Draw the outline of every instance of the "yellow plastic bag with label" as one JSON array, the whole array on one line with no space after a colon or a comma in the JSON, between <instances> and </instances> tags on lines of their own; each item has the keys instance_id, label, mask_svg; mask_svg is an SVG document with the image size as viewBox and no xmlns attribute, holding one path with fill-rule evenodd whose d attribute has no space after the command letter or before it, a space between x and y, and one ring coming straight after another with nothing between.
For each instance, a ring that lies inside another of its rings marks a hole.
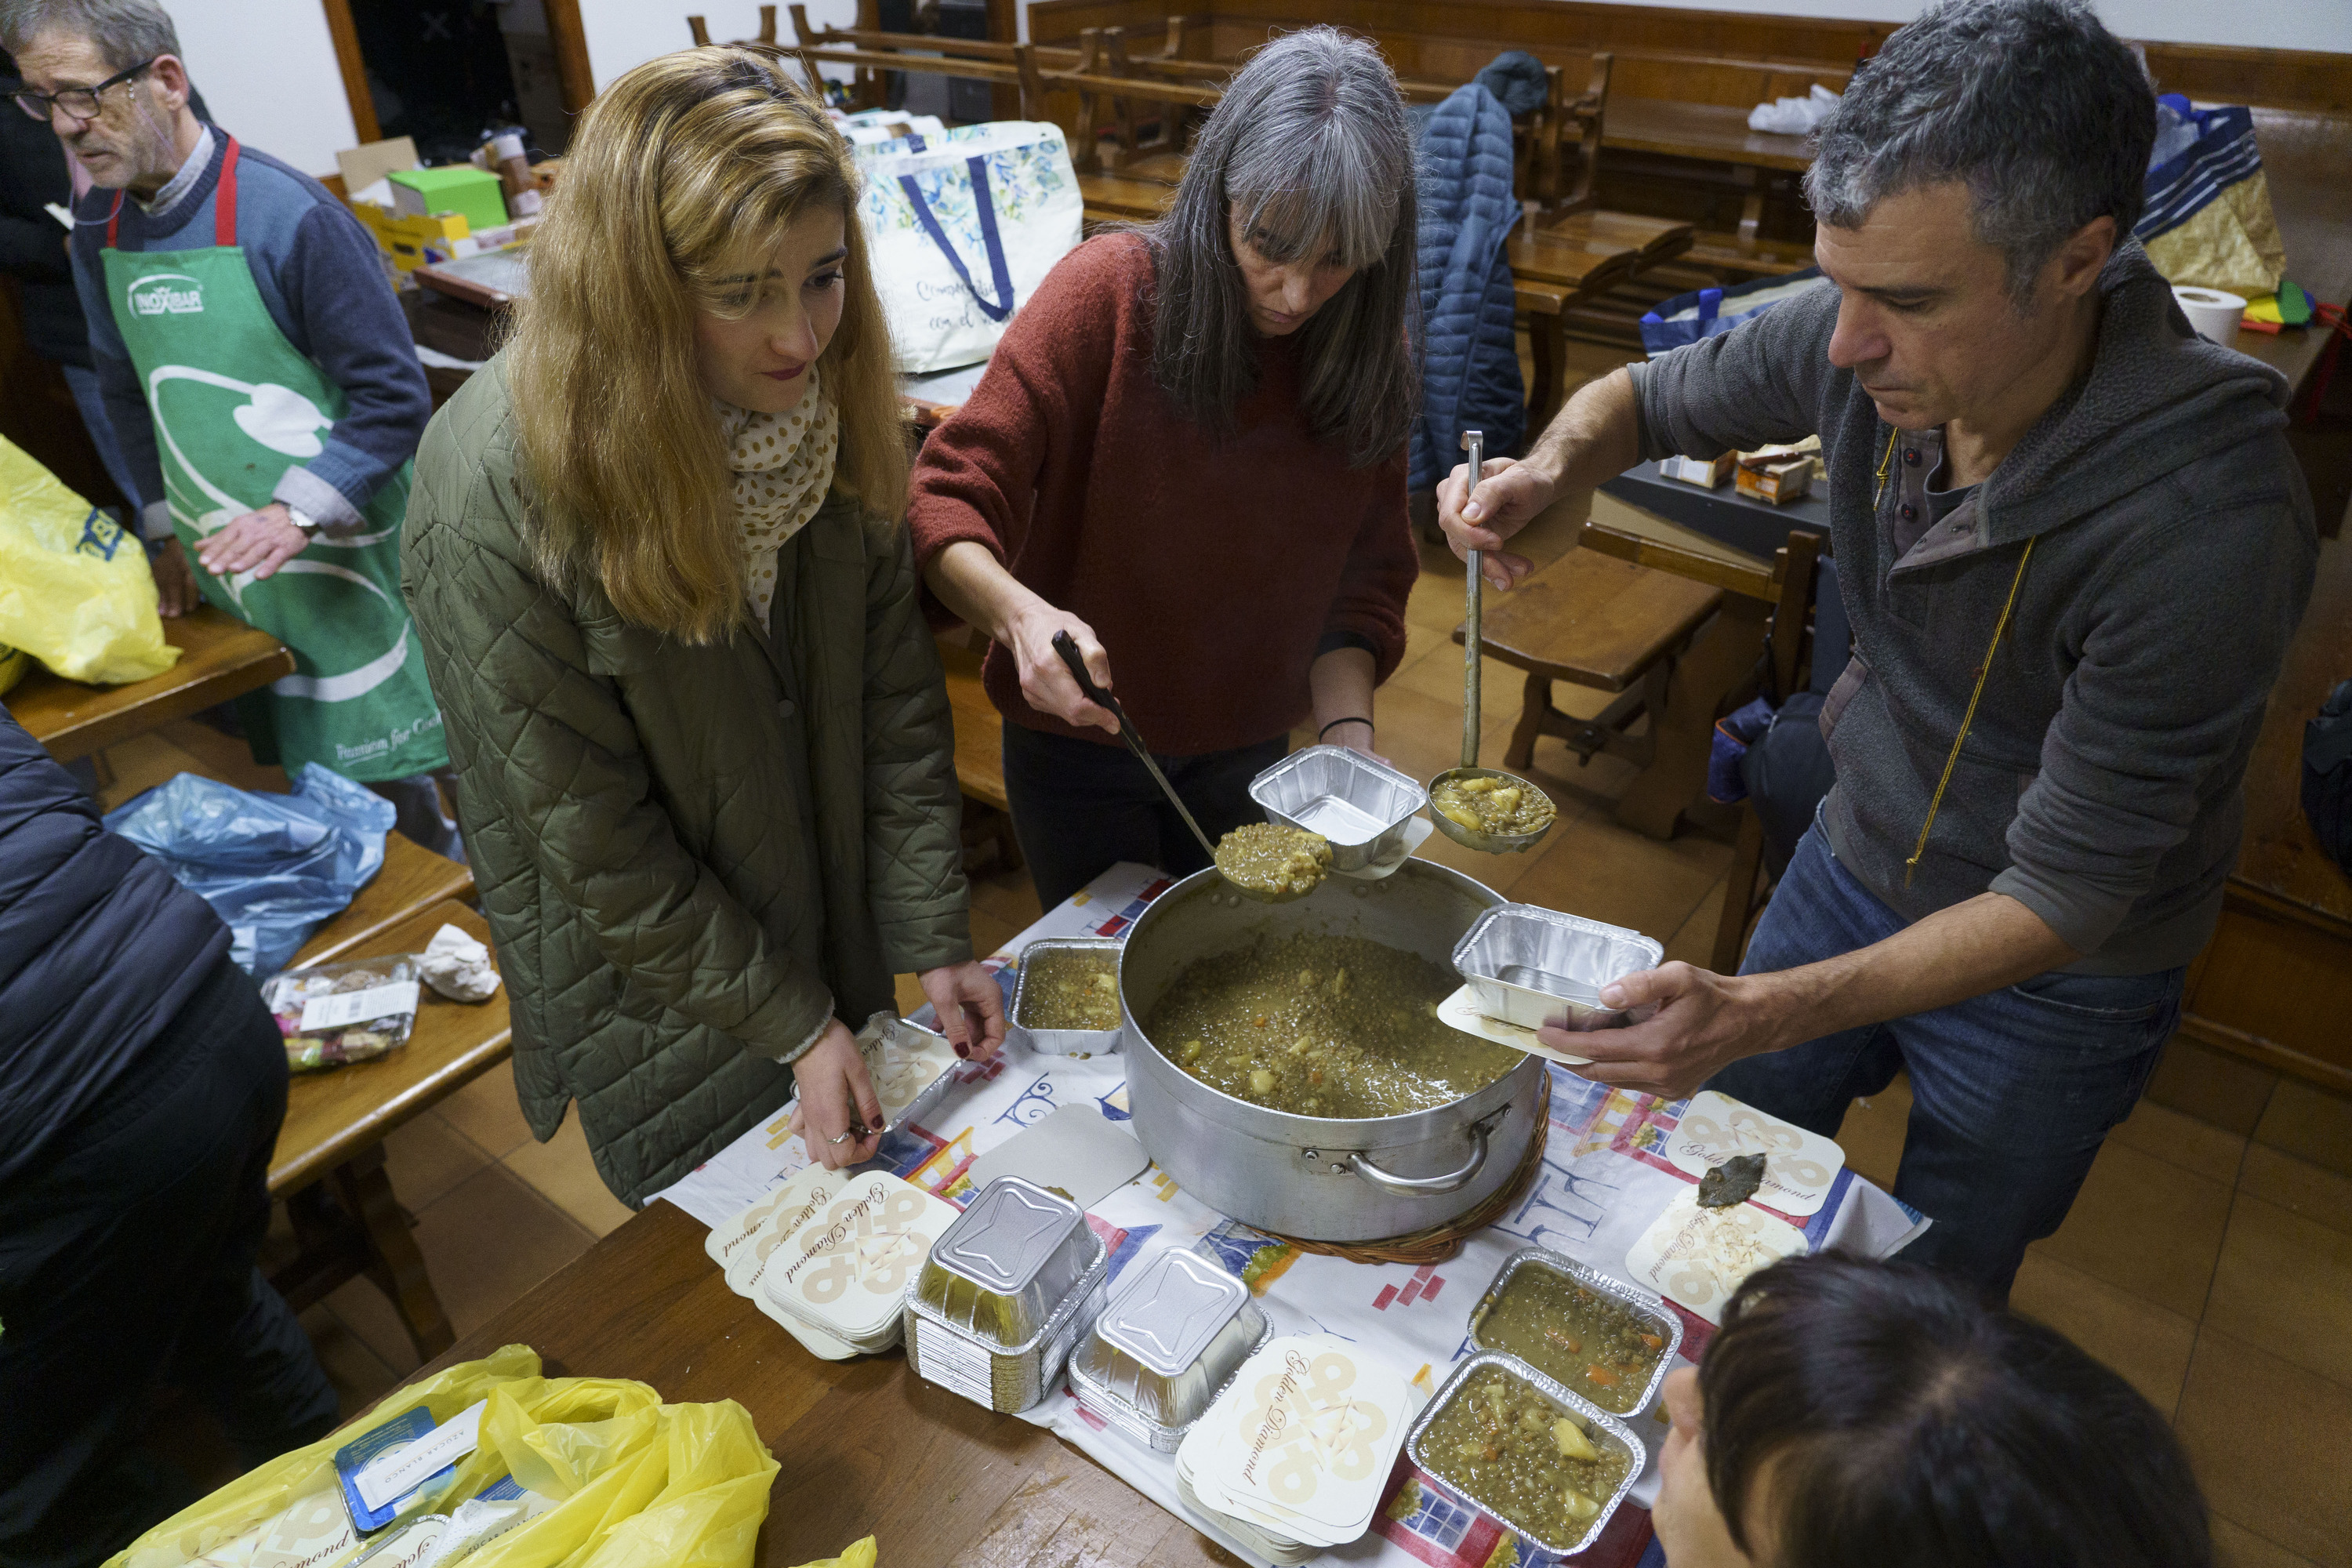
<instances>
[{"instance_id":1,"label":"yellow plastic bag with label","mask_svg":"<svg viewBox=\"0 0 2352 1568\"><path fill-rule=\"evenodd\" d=\"M448 1515L505 1478L553 1506L482 1543L466 1556L467 1568L552 1568L562 1563L609 1568L748 1568L778 1466L760 1441L748 1414L737 1404L664 1405L651 1386L627 1379L542 1378L538 1355L525 1346L508 1346L391 1395L376 1410L327 1439L263 1466L143 1536L108 1568L200 1568L279 1562L268 1547L301 1530L299 1561L311 1568L341 1568L369 1544L331 1545L338 1521L349 1537L331 1457L339 1447L398 1413L424 1403L438 1424L478 1401L484 1405L476 1446L429 1508Z\"/></svg>"},{"instance_id":2,"label":"yellow plastic bag with label","mask_svg":"<svg viewBox=\"0 0 2352 1568\"><path fill-rule=\"evenodd\" d=\"M399 1390L381 1407L331 1436L268 1462L152 1529L110 1560L108 1568L179 1568L227 1551L241 1538L276 1520L307 1498L321 1493L332 1499L338 1485L332 1458L337 1448L391 1415L424 1403L437 1423L448 1419L497 1389L522 1386L535 1392L546 1389L538 1354L527 1347L510 1344L478 1361L458 1363L409 1388Z\"/></svg>"},{"instance_id":3,"label":"yellow plastic bag with label","mask_svg":"<svg viewBox=\"0 0 2352 1568\"><path fill-rule=\"evenodd\" d=\"M176 663L181 651L163 640L157 591L141 542L67 487L20 448L0 437L0 645L23 650L67 679L105 684L131 682L160 674Z\"/></svg>"}]
</instances>

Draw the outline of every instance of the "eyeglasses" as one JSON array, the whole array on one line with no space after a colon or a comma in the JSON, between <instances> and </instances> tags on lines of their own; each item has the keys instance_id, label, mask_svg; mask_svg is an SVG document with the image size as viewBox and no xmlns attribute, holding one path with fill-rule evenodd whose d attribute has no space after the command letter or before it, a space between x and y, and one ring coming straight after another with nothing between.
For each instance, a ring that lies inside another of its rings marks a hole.
<instances>
[{"instance_id":1,"label":"eyeglasses","mask_svg":"<svg viewBox=\"0 0 2352 1568\"><path fill-rule=\"evenodd\" d=\"M94 119L100 113L102 94L113 87L130 81L150 68L160 57L151 58L89 88L68 88L52 95L24 88L7 94L27 116L45 122L51 121L54 110L61 108L73 121L87 121Z\"/></svg>"}]
</instances>

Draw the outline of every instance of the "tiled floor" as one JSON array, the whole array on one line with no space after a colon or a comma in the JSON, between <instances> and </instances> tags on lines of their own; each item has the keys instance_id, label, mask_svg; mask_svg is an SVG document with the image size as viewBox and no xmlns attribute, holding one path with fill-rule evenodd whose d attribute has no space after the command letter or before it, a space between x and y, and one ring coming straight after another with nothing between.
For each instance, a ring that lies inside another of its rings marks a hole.
<instances>
[{"instance_id":1,"label":"tiled floor","mask_svg":"<svg viewBox=\"0 0 2352 1568\"><path fill-rule=\"evenodd\" d=\"M2226 1568L2352 1567L2352 1468L2343 1458L2352 1422L2352 1103L2178 1041L2146 1101L2109 1141L2064 1226L2033 1249L2017 1284L2015 1305L2059 1328L2117 1370L2175 1421L2207 1490ZM575 1119L544 1146L532 1140L500 1068L392 1136L389 1165L444 1305L464 1333L628 1217L595 1173ZM1730 853L1728 831L1691 829L1663 844L1617 826L1610 810L1633 770L1606 757L1581 768L1558 742L1544 742L1533 771L1559 804L1562 821L1538 855L1504 860L1468 854L1439 837L1425 850L1511 895L1634 926L1667 941L1671 956L1703 962L1715 933ZM1380 747L1404 771L1424 778L1459 760L1461 664L1449 637L1461 612L1461 568L1433 549L1412 602L1409 661L1379 698ZM304 1320L350 1410L362 1406L414 1370L417 1360L376 1288L361 1279L345 1286ZM236 778L238 747L190 724L116 752L109 804L189 765ZM1891 1184L1900 1157L1909 1089L1902 1080L1850 1113L1840 1139L1862 1173ZM1040 912L1024 874L985 878L973 889L973 935L982 952L1000 945ZM1486 756L1496 762L1521 689L1518 673L1491 663L1486 674ZM1569 547L1577 519L1561 515L1532 530L1531 552L1549 556ZM1600 693L1559 692L1579 712L1598 711ZM910 979L901 979L902 1005L920 1002Z\"/></svg>"}]
</instances>

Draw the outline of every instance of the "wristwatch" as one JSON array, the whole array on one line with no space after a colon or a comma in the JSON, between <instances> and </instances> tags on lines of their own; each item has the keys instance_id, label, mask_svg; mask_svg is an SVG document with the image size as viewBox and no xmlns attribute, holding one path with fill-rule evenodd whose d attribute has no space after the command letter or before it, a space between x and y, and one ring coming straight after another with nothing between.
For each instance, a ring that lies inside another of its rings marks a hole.
<instances>
[{"instance_id":1,"label":"wristwatch","mask_svg":"<svg viewBox=\"0 0 2352 1568\"><path fill-rule=\"evenodd\" d=\"M315 538L320 526L317 521L300 509L289 503L280 502L285 507L289 521L306 536L306 540Z\"/></svg>"}]
</instances>

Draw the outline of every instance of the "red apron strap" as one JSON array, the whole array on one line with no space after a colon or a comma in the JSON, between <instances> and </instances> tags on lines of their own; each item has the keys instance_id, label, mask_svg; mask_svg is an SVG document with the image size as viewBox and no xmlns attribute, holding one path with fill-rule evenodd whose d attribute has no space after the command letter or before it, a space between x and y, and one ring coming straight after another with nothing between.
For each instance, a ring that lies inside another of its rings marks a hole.
<instances>
[{"instance_id":1,"label":"red apron strap","mask_svg":"<svg viewBox=\"0 0 2352 1568\"><path fill-rule=\"evenodd\" d=\"M227 137L224 166L215 192L215 243L220 248L236 246L236 166L241 148L232 134ZM118 242L120 216L124 199L124 192L118 190L108 218L106 242L107 247L115 247Z\"/></svg>"},{"instance_id":2,"label":"red apron strap","mask_svg":"<svg viewBox=\"0 0 2352 1568\"><path fill-rule=\"evenodd\" d=\"M240 152L239 142L231 134L227 139L224 165L215 192L215 221L216 247L230 247L236 246L236 168Z\"/></svg>"}]
</instances>

